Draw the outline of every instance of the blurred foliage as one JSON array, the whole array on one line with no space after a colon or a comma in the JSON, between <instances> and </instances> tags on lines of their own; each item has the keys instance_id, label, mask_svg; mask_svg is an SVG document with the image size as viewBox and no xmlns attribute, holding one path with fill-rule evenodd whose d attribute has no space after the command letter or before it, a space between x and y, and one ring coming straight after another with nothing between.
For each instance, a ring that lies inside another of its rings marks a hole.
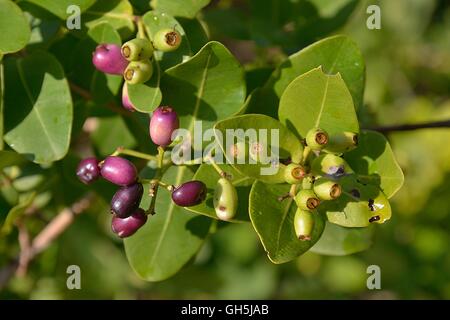
<instances>
[{"instance_id":1,"label":"blurred foliage","mask_svg":"<svg viewBox=\"0 0 450 320\"><path fill-rule=\"evenodd\" d=\"M326 257L309 252L292 262L277 266L269 262L250 224L219 225L215 235L208 240L194 261L173 278L159 283L150 283L140 280L128 265L122 245L109 231L110 216L101 213L108 212L108 198L113 194L111 188L101 190L106 198L99 198L65 233L31 264L26 276L13 278L7 287L0 291L0 299L159 299L164 298L273 299L347 299L352 298L385 299L450 299L450 149L448 145L450 130L430 129L411 132L393 133L388 136L398 160L405 173L405 185L393 199L393 219L375 231L373 246L365 252L343 257ZM345 34L354 39L363 52L367 70L365 101L367 105L358 112L364 126L421 122L450 118L450 5L444 0L316 1L285 0L270 1L275 7L261 5L265 0L216 0L201 13L212 38L224 42L245 65L247 72L247 87L251 89L263 83L276 63L285 56L326 35ZM86 188L69 179L60 184L61 177L69 176L78 159L70 155L49 168L34 163L23 167L10 167L1 179L0 220L4 220L19 190L23 192L40 191L39 201L34 202L37 218L27 220L27 225L33 236L65 205L72 203ZM123 144L132 146L138 143L128 131L139 130L138 126L106 113L97 115L101 117L100 128L93 140L94 147L101 155L110 152L111 146L97 141L104 141L103 135L108 133L111 140L121 139ZM13 230L0 244L0 266L6 265L18 252L17 231ZM75 37L67 37L52 44L51 51L59 58L68 74L73 73L73 67L69 57L59 56L60 48L66 45L74 47L78 41ZM382 30L366 29L366 7L375 2L381 7ZM81 266L82 290L68 290L66 286L66 267L73 264ZM366 267L377 264L381 269L381 290L366 289ZM41 31L33 28L32 38L36 45L56 27L49 21L43 25L36 19ZM139 12L148 10L148 1L133 0ZM83 110L91 106L75 107L75 119L83 116ZM56 188L60 191L50 198L45 196L45 191ZM110 127L123 128L126 134L108 132ZM12 189L9 183L12 176L15 181Z\"/></svg>"}]
</instances>

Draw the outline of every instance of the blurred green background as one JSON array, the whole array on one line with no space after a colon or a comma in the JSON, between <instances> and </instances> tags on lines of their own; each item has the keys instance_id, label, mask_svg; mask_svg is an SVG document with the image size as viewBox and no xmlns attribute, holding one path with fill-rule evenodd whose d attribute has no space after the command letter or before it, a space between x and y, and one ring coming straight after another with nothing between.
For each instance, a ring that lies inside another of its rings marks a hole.
<instances>
[{"instance_id":1,"label":"blurred green background","mask_svg":"<svg viewBox=\"0 0 450 320\"><path fill-rule=\"evenodd\" d=\"M364 252L344 257L330 257L307 253L295 261L282 265L271 265L250 224L235 224L219 229L207 242L194 261L173 278L160 283L150 283L140 280L129 267L121 242L110 233L109 228L108 203L100 198L48 249L31 264L26 276L13 278L0 293L0 299L216 299L450 299L450 129L427 129L413 132L389 133L388 137L405 175L405 185L393 199L393 218L386 224L377 226L372 248ZM363 127L450 119L450 6L446 0L387 0L381 1L311 0L298 17L297 12L256 9L252 5L269 1L231 1L214 1L201 13L213 39L224 42L247 68L249 89L258 85L269 75L272 68L288 54L330 34L346 34L356 41L363 53L367 65L366 108L359 112ZM73 264L81 266L82 290L68 290L66 286L66 267ZM381 30L367 30L366 24L368 4L378 4L381 9ZM378 265L381 269L381 290L367 290L366 285L368 265ZM0 244L0 266L18 251L18 243L3 240ZM38 168L30 165L29 172L15 184L24 187L39 183ZM47 218L55 215L57 210L46 206L41 222L38 218L34 223L39 230ZM74 186L63 186L61 192L73 192ZM147 1L131 1L145 9ZM61 164L50 169L65 172ZM317 14L322 18L308 19ZM0 198L0 207L6 199ZM40 200L46 202L45 195Z\"/></svg>"}]
</instances>

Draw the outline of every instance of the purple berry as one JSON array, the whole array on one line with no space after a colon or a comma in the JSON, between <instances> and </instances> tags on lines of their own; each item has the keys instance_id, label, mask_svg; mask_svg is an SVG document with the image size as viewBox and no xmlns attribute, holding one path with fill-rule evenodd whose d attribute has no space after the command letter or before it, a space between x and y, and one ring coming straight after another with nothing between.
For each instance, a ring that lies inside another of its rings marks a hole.
<instances>
[{"instance_id":1,"label":"purple berry","mask_svg":"<svg viewBox=\"0 0 450 320\"><path fill-rule=\"evenodd\" d=\"M96 47L96 49L93 53L92 61L94 65L98 70L108 74L122 75L124 71L128 65L128 61L122 56L121 51L121 47L115 44L101 44Z\"/></svg>"},{"instance_id":2,"label":"purple berry","mask_svg":"<svg viewBox=\"0 0 450 320\"><path fill-rule=\"evenodd\" d=\"M114 156L108 156L101 165L101 173L102 177L111 182L117 185L124 186L128 186L135 183L137 178L137 170L133 163L123 158Z\"/></svg>"},{"instance_id":3,"label":"purple berry","mask_svg":"<svg viewBox=\"0 0 450 320\"><path fill-rule=\"evenodd\" d=\"M137 183L130 186L120 188L114 195L111 201L111 212L120 218L125 218L129 216L136 211L139 206L143 193L143 187L141 183Z\"/></svg>"},{"instance_id":4,"label":"purple berry","mask_svg":"<svg viewBox=\"0 0 450 320\"><path fill-rule=\"evenodd\" d=\"M132 235L140 228L145 224L147 220L147 216L142 208L138 208L133 214L128 217L123 219L113 215L111 227L113 232L119 236L120 238L124 238L128 237Z\"/></svg>"},{"instance_id":5,"label":"purple berry","mask_svg":"<svg viewBox=\"0 0 450 320\"><path fill-rule=\"evenodd\" d=\"M179 206L188 207L197 205L204 201L206 197L207 191L206 185L200 181L194 180L185 183L181 185L174 190L172 194L172 201Z\"/></svg>"},{"instance_id":6,"label":"purple berry","mask_svg":"<svg viewBox=\"0 0 450 320\"><path fill-rule=\"evenodd\" d=\"M100 177L100 170L98 165L98 161L95 157L91 157L89 158L83 159L78 165L77 169L76 174L81 182L88 184L92 183Z\"/></svg>"},{"instance_id":7,"label":"purple berry","mask_svg":"<svg viewBox=\"0 0 450 320\"><path fill-rule=\"evenodd\" d=\"M135 108L130 99L129 100L128 89L126 82L123 86L122 93L122 104L124 108L132 112L136 111L135 110Z\"/></svg>"},{"instance_id":8,"label":"purple berry","mask_svg":"<svg viewBox=\"0 0 450 320\"><path fill-rule=\"evenodd\" d=\"M179 120L176 112L171 107L165 106L161 106L154 111L150 121L150 136L152 140L155 144L163 147L168 145L172 142L171 138L173 131L179 128Z\"/></svg>"}]
</instances>

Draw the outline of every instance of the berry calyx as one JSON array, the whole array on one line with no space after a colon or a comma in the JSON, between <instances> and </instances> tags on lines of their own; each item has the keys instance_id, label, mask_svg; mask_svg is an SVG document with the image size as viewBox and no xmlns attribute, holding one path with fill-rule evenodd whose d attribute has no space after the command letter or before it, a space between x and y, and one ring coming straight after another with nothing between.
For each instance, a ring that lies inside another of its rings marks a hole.
<instances>
[{"instance_id":1,"label":"berry calyx","mask_svg":"<svg viewBox=\"0 0 450 320\"><path fill-rule=\"evenodd\" d=\"M310 241L311 239L312 232L314 227L314 214L309 211L301 210L302 209L297 209L297 210L294 217L294 227L297 238L302 241Z\"/></svg>"},{"instance_id":2,"label":"berry calyx","mask_svg":"<svg viewBox=\"0 0 450 320\"><path fill-rule=\"evenodd\" d=\"M125 218L129 216L136 211L139 206L143 193L143 186L139 183L135 183L135 184L125 187L120 188L114 195L111 201L111 212L115 214L118 218Z\"/></svg>"},{"instance_id":3,"label":"berry calyx","mask_svg":"<svg viewBox=\"0 0 450 320\"><path fill-rule=\"evenodd\" d=\"M220 178L217 183L214 194L213 201L214 206L217 217L221 220L227 221L231 219L236 215L238 203L238 197L236 189L230 180L224 178Z\"/></svg>"},{"instance_id":4,"label":"berry calyx","mask_svg":"<svg viewBox=\"0 0 450 320\"><path fill-rule=\"evenodd\" d=\"M284 172L284 178L287 183L292 184L298 184L302 182L307 173L305 168L301 165L293 163L287 165Z\"/></svg>"},{"instance_id":5,"label":"berry calyx","mask_svg":"<svg viewBox=\"0 0 450 320\"><path fill-rule=\"evenodd\" d=\"M127 83L132 84L138 84L147 82L152 77L153 71L153 64L149 61L131 61L123 73L124 78Z\"/></svg>"},{"instance_id":6,"label":"berry calyx","mask_svg":"<svg viewBox=\"0 0 450 320\"><path fill-rule=\"evenodd\" d=\"M318 178L314 183L313 190L316 195L322 200L332 200L336 199L341 196L342 192L342 187L337 183L333 181L329 180L325 178Z\"/></svg>"},{"instance_id":7,"label":"berry calyx","mask_svg":"<svg viewBox=\"0 0 450 320\"><path fill-rule=\"evenodd\" d=\"M129 61L136 61L149 59L153 54L154 49L152 44L149 40L141 38L136 38L126 42L121 48L121 52L124 58L125 58Z\"/></svg>"},{"instance_id":8,"label":"berry calyx","mask_svg":"<svg viewBox=\"0 0 450 320\"><path fill-rule=\"evenodd\" d=\"M111 227L112 231L116 234L121 238L125 238L132 235L146 223L148 217L143 209L138 208L134 213L127 217L122 219L114 215L112 219Z\"/></svg>"},{"instance_id":9,"label":"berry calyx","mask_svg":"<svg viewBox=\"0 0 450 320\"><path fill-rule=\"evenodd\" d=\"M324 148L327 144L329 140L329 138L327 132L321 129L315 128L317 129L312 129L307 133L306 138L306 142L307 146L311 148L313 150L320 150Z\"/></svg>"},{"instance_id":10,"label":"berry calyx","mask_svg":"<svg viewBox=\"0 0 450 320\"><path fill-rule=\"evenodd\" d=\"M182 40L182 36L181 35L177 30L173 29L162 29L157 32L154 37L153 41L154 47L158 50L165 52L170 52L176 50L180 45Z\"/></svg>"},{"instance_id":11,"label":"berry calyx","mask_svg":"<svg viewBox=\"0 0 450 320\"><path fill-rule=\"evenodd\" d=\"M173 202L179 206L186 207L194 206L199 204L203 202L206 198L207 190L206 185L202 182L197 180L193 180L185 183L177 187L172 193L172 198Z\"/></svg>"},{"instance_id":12,"label":"berry calyx","mask_svg":"<svg viewBox=\"0 0 450 320\"><path fill-rule=\"evenodd\" d=\"M358 139L359 137L357 133L351 132L343 132L329 137L329 141L325 149L326 152L337 153L342 153L347 152L352 150L358 146Z\"/></svg>"},{"instance_id":13,"label":"berry calyx","mask_svg":"<svg viewBox=\"0 0 450 320\"><path fill-rule=\"evenodd\" d=\"M153 113L150 120L149 130L151 139L155 144L164 147L168 145L172 142L172 134L175 130L179 128L179 120L177 114L173 108L166 106L161 106L156 109Z\"/></svg>"},{"instance_id":14,"label":"berry calyx","mask_svg":"<svg viewBox=\"0 0 450 320\"><path fill-rule=\"evenodd\" d=\"M295 197L295 201L298 207L303 210L312 210L316 209L319 205L320 204L320 200L314 192L313 190L308 190L304 189L299 191L297 195Z\"/></svg>"},{"instance_id":15,"label":"berry calyx","mask_svg":"<svg viewBox=\"0 0 450 320\"><path fill-rule=\"evenodd\" d=\"M132 112L136 111L135 110L135 108L131 101L129 97L128 91L128 87L126 83L123 85L122 92L122 106L126 109Z\"/></svg>"},{"instance_id":16,"label":"berry calyx","mask_svg":"<svg viewBox=\"0 0 450 320\"><path fill-rule=\"evenodd\" d=\"M108 74L121 75L127 67L128 61L122 56L120 46L113 44L99 44L93 53L92 61L97 70Z\"/></svg>"},{"instance_id":17,"label":"berry calyx","mask_svg":"<svg viewBox=\"0 0 450 320\"><path fill-rule=\"evenodd\" d=\"M137 170L133 163L123 158L115 156L108 156L101 165L101 176L107 180L117 185L122 186L127 186L131 185L135 183L137 178Z\"/></svg>"},{"instance_id":18,"label":"berry calyx","mask_svg":"<svg viewBox=\"0 0 450 320\"><path fill-rule=\"evenodd\" d=\"M100 176L100 169L98 165L99 161L94 157L92 157L81 160L77 167L76 174L79 180L85 184L89 184L93 182L99 178Z\"/></svg>"}]
</instances>

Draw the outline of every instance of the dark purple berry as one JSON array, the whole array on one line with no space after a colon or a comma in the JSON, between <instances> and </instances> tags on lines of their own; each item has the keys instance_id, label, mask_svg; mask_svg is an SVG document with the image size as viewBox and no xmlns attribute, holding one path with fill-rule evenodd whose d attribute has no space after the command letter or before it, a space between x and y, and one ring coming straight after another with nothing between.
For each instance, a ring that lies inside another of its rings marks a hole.
<instances>
[{"instance_id":1,"label":"dark purple berry","mask_svg":"<svg viewBox=\"0 0 450 320\"><path fill-rule=\"evenodd\" d=\"M128 65L128 61L122 56L121 51L121 47L115 44L101 44L96 47L96 49L93 53L92 61L95 67L100 71L109 74L122 75L124 71Z\"/></svg>"},{"instance_id":2,"label":"dark purple berry","mask_svg":"<svg viewBox=\"0 0 450 320\"><path fill-rule=\"evenodd\" d=\"M123 158L115 156L108 156L101 165L101 173L102 177L111 182L117 185L123 186L127 186L131 185L135 183L137 178L137 170L133 163Z\"/></svg>"},{"instance_id":3,"label":"dark purple berry","mask_svg":"<svg viewBox=\"0 0 450 320\"><path fill-rule=\"evenodd\" d=\"M114 195L111 201L111 212L120 218L125 218L129 216L136 211L139 206L143 193L143 187L141 183L137 183L130 186L120 188Z\"/></svg>"},{"instance_id":4,"label":"dark purple berry","mask_svg":"<svg viewBox=\"0 0 450 320\"><path fill-rule=\"evenodd\" d=\"M83 160L79 162L77 169L76 174L81 182L88 184L92 183L100 177L100 170L98 165L98 161L95 157L91 157Z\"/></svg>"},{"instance_id":5,"label":"dark purple berry","mask_svg":"<svg viewBox=\"0 0 450 320\"><path fill-rule=\"evenodd\" d=\"M197 205L204 201L206 197L207 191L206 185L200 181L194 180L185 183L181 185L174 190L172 194L172 201L179 206L188 207Z\"/></svg>"},{"instance_id":6,"label":"dark purple berry","mask_svg":"<svg viewBox=\"0 0 450 320\"><path fill-rule=\"evenodd\" d=\"M163 146L167 146L172 142L171 138L173 131L179 128L179 120L176 112L171 107L165 106L161 106L154 111L150 121L150 136L152 140L156 145Z\"/></svg>"},{"instance_id":7,"label":"dark purple berry","mask_svg":"<svg viewBox=\"0 0 450 320\"><path fill-rule=\"evenodd\" d=\"M123 219L118 217L114 215L112 219L112 223L111 225L112 231L116 234L121 238L125 238L132 235L140 228L145 224L147 220L147 216L142 208L138 208L133 214L128 217Z\"/></svg>"}]
</instances>

